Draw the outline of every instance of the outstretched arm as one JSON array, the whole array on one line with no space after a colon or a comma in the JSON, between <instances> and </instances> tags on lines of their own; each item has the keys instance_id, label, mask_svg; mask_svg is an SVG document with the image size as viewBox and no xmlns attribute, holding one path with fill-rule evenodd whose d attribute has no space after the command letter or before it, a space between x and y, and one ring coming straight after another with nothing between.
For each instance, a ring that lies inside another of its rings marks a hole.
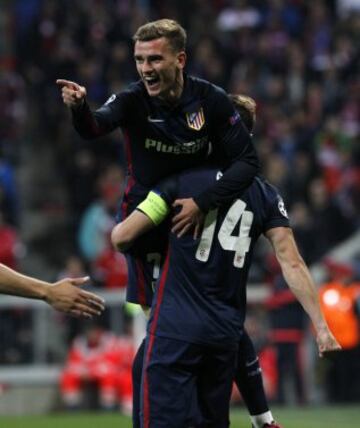
<instances>
[{"instance_id":1,"label":"outstretched arm","mask_svg":"<svg viewBox=\"0 0 360 428\"><path fill-rule=\"evenodd\" d=\"M314 283L307 267L299 252L291 229L284 227L277 227L267 231L266 235L273 247L278 261L280 265L285 279L289 287L308 314L313 324L317 334L317 342L320 356L327 352L337 350L341 348L329 329L322 313Z\"/></svg>"},{"instance_id":2,"label":"outstretched arm","mask_svg":"<svg viewBox=\"0 0 360 428\"><path fill-rule=\"evenodd\" d=\"M71 110L74 128L84 139L93 139L107 134L111 132L123 122L126 115L131 110L128 104L123 102L122 98L114 95L107 100L104 105L95 111L91 111L86 99L87 92L85 87L75 82L63 79L58 79L55 83L60 87L64 104Z\"/></svg>"},{"instance_id":3,"label":"outstretched arm","mask_svg":"<svg viewBox=\"0 0 360 428\"><path fill-rule=\"evenodd\" d=\"M19 273L0 263L0 293L35 299L44 300L55 309L74 316L82 316L88 318L98 315L104 310L104 300L95 294L81 290L79 287L88 281L88 277L82 278L64 279L53 284L36 279Z\"/></svg>"}]
</instances>

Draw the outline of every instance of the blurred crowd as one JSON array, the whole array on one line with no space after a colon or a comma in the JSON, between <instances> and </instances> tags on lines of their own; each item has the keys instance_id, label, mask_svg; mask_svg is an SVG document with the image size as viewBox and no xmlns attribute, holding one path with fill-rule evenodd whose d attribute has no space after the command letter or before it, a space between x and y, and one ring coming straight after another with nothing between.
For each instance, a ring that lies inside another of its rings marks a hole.
<instances>
[{"instance_id":1,"label":"blurred crowd","mask_svg":"<svg viewBox=\"0 0 360 428\"><path fill-rule=\"evenodd\" d=\"M202 77L225 88L229 92L252 96L257 102L257 120L253 138L261 160L263 174L279 188L284 198L301 251L307 263L317 262L333 247L352 235L360 226L360 146L359 142L360 92L359 66L360 6L356 0L309 1L303 0L170 0L166 1L154 0L4 0L0 13L0 236L1 242L0 261L16 267L21 231L26 223L22 191L13 176L26 163L32 163L40 176L43 168L50 176L45 178L59 186L65 196L59 207L67 227L57 244L70 249L69 257L63 266L58 265L59 275L90 273L98 286L110 288L125 286L127 279L126 265L122 256L113 252L109 243L109 232L113 226L125 176L123 137L119 132L91 143L82 141L72 129L69 113L63 106L55 79L64 78L78 82L87 88L89 102L95 108L137 78L132 53L132 34L144 21L167 17L177 19L188 30L188 73ZM276 290L281 289L278 269L267 248L263 245L258 248L250 277L251 282L270 281ZM36 196L40 209L46 211L54 197L50 185ZM349 262L354 277L360 277L360 252ZM51 152L51 169L37 163L41 152ZM45 257L47 248L39 248ZM0 362L7 358L0 354ZM29 254L33 250L29 241Z\"/></svg>"}]
</instances>

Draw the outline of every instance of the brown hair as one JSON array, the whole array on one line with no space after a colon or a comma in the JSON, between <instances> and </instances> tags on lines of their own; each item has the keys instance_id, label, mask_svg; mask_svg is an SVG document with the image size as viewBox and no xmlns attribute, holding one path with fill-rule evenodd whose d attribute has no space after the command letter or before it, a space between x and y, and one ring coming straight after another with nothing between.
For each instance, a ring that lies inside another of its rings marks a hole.
<instances>
[{"instance_id":1,"label":"brown hair","mask_svg":"<svg viewBox=\"0 0 360 428\"><path fill-rule=\"evenodd\" d=\"M185 50L186 40L186 32L184 29L177 21L169 19L160 19L160 20L149 22L139 27L133 37L133 42L140 41L148 41L164 37L168 40L172 48L175 52L179 52Z\"/></svg>"},{"instance_id":2,"label":"brown hair","mask_svg":"<svg viewBox=\"0 0 360 428\"><path fill-rule=\"evenodd\" d=\"M244 124L250 133L252 131L255 123L256 117L256 102L250 97L243 95L228 94L230 99L239 113Z\"/></svg>"}]
</instances>

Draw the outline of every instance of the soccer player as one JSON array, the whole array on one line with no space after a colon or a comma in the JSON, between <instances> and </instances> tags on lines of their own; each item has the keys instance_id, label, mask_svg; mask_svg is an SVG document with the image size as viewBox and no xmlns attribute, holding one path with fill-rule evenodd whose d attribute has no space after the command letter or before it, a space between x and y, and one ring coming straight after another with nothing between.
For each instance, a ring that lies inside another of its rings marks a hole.
<instances>
[{"instance_id":1,"label":"soccer player","mask_svg":"<svg viewBox=\"0 0 360 428\"><path fill-rule=\"evenodd\" d=\"M119 127L123 130L126 146L128 177L122 208L122 218L126 217L146 195L151 187L167 176L204 163L213 149L223 157L226 170L222 181L215 184L196 197L181 201L182 209L172 229L181 234L202 220L203 216L209 209L226 203L250 184L258 170L258 160L250 137L224 90L206 81L189 76L184 71L186 60L185 46L186 42L186 32L175 20L163 19L142 25L134 35L134 56L140 80L117 95L111 96L106 103L93 113L86 102L86 88L76 83L62 79L56 80L62 89L63 102L71 109L75 128L83 138L95 138L108 133ZM150 277L149 270L153 270L153 261L147 262L148 254L143 252L128 259L130 274L127 300L135 303L152 304L141 284L143 276ZM131 279L133 271L135 280Z\"/></svg>"},{"instance_id":2,"label":"soccer player","mask_svg":"<svg viewBox=\"0 0 360 428\"><path fill-rule=\"evenodd\" d=\"M204 229L200 239L195 240L189 235L178 237L170 233L168 255L156 289L147 334L147 346L143 376L143 426L184 427L190 394L188 385L193 386L195 375L202 367L199 361L214 348L229 347L228 343L235 338L236 314L240 314L242 323L245 317L246 295L246 282L254 244L261 233L265 234L273 246L285 278L291 289L309 315L317 333L317 340L320 354L339 348L322 315L314 286L308 270L298 251L290 228L284 203L275 188L257 177L248 190L227 209L221 208L210 211L206 217ZM146 200L117 229L113 235L119 246L124 248L139 236L139 232L145 231L157 224L167 215L174 199L195 195L208 185L209 179L214 180L220 176L219 171L199 169L183 173L151 192ZM227 426L223 418L225 407L218 408L216 403L222 403L227 392L226 387L221 391L222 397L211 386L211 376L214 381L219 372L207 371L207 386L204 390L202 374L197 378L199 393L199 403L203 416L212 422L214 427ZM172 421L176 413L176 421Z\"/></svg>"},{"instance_id":3,"label":"soccer player","mask_svg":"<svg viewBox=\"0 0 360 428\"><path fill-rule=\"evenodd\" d=\"M67 278L52 284L19 273L0 263L0 293L41 300L45 301L55 309L66 313L72 316L90 318L101 314L104 309L104 303L103 299L93 293L82 290L79 287L88 281L89 277L79 278Z\"/></svg>"},{"instance_id":4,"label":"soccer player","mask_svg":"<svg viewBox=\"0 0 360 428\"><path fill-rule=\"evenodd\" d=\"M264 389L259 361L251 340L244 329L243 335L239 343L239 357L235 379L238 387L248 408L254 428L262 428L267 422L270 428L275 428L279 426L273 421L273 417L268 405ZM139 411L140 407L140 391L141 377L144 355L144 341L140 347L133 364L133 425L135 428L140 427ZM244 124L250 133L253 129L256 116L256 105L254 100L249 97L240 95L229 95ZM148 234L143 241L138 239L132 247L143 249L151 247L153 236ZM167 227L165 227L157 237L157 243L161 242L164 247L167 245ZM144 284L150 295L152 300L152 288ZM116 240L116 227L114 230L114 237Z\"/></svg>"},{"instance_id":5,"label":"soccer player","mask_svg":"<svg viewBox=\"0 0 360 428\"><path fill-rule=\"evenodd\" d=\"M254 428L263 428L266 423L268 427L276 428L279 426L273 421L273 417L268 405L264 389L261 371L258 358L251 340L245 329L239 344L239 357L237 367L237 372L235 376L236 383L247 406ZM140 427L139 411L140 407L140 391L141 377L144 355L144 341L140 347L133 364L133 424L134 428ZM244 124L249 132L252 132L256 117L256 103L252 98L241 95L229 95ZM147 240L141 242L138 238L134 246L143 248ZM163 236L163 243L167 242L167 228L163 228L162 233L165 231L166 236ZM116 227L113 236L116 241ZM149 286L147 290L152 290ZM161 235L157 237L160 239Z\"/></svg>"}]
</instances>

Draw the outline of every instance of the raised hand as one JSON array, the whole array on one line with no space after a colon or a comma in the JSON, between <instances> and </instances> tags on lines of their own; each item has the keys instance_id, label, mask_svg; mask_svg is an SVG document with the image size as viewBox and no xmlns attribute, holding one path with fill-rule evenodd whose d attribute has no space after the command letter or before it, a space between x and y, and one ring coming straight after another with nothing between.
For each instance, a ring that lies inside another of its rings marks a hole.
<instances>
[{"instance_id":1,"label":"raised hand","mask_svg":"<svg viewBox=\"0 0 360 428\"><path fill-rule=\"evenodd\" d=\"M57 282L46 288L46 296L45 300L55 309L73 316L89 318L100 315L104 308L104 303L103 299L93 293L81 290L80 286L87 282L89 280L88 276L83 278L67 278Z\"/></svg>"},{"instance_id":2,"label":"raised hand","mask_svg":"<svg viewBox=\"0 0 360 428\"><path fill-rule=\"evenodd\" d=\"M71 108L75 108L81 106L86 96L86 88L74 82L67 80L61 79L57 79L55 83L61 87L63 101L65 105Z\"/></svg>"}]
</instances>

